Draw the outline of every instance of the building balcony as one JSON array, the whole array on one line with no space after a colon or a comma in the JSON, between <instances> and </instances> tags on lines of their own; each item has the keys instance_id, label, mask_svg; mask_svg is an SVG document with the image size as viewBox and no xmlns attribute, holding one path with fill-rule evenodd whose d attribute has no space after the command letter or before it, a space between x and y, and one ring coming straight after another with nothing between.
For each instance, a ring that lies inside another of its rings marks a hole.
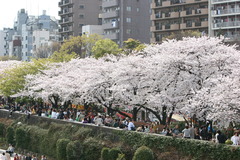
<instances>
[{"instance_id":1,"label":"building balcony","mask_svg":"<svg viewBox=\"0 0 240 160\"><path fill-rule=\"evenodd\" d=\"M73 21L72 17L67 17L69 18L66 18L59 20L59 24L61 25L71 23L73 23Z\"/></svg>"},{"instance_id":2,"label":"building balcony","mask_svg":"<svg viewBox=\"0 0 240 160\"><path fill-rule=\"evenodd\" d=\"M105 8L117 6L119 5L118 2L118 0L112 0L110 1L103 1L102 3L102 7Z\"/></svg>"},{"instance_id":3,"label":"building balcony","mask_svg":"<svg viewBox=\"0 0 240 160\"><path fill-rule=\"evenodd\" d=\"M190 4L196 4L201 3L208 2L208 0L182 0L176 1L166 0L161 3L155 2L155 3L153 2L151 6L153 8L163 8L173 6L185 5Z\"/></svg>"},{"instance_id":4,"label":"building balcony","mask_svg":"<svg viewBox=\"0 0 240 160\"><path fill-rule=\"evenodd\" d=\"M166 7L171 6L171 1L163 1L162 3L162 7Z\"/></svg>"},{"instance_id":5,"label":"building balcony","mask_svg":"<svg viewBox=\"0 0 240 160\"><path fill-rule=\"evenodd\" d=\"M196 22L188 23L184 23L180 24L180 29L187 29L202 28L207 28L208 26L208 21L203 21L201 22Z\"/></svg>"},{"instance_id":6,"label":"building balcony","mask_svg":"<svg viewBox=\"0 0 240 160\"><path fill-rule=\"evenodd\" d=\"M119 33L111 33L113 34L108 34L104 35L104 38L109 38L107 39L115 40L119 39Z\"/></svg>"},{"instance_id":7,"label":"building balcony","mask_svg":"<svg viewBox=\"0 0 240 160\"><path fill-rule=\"evenodd\" d=\"M67 26L69 27L64 27L60 29L59 28L59 33L62 34L63 33L72 32L73 31L72 26Z\"/></svg>"},{"instance_id":8,"label":"building balcony","mask_svg":"<svg viewBox=\"0 0 240 160\"><path fill-rule=\"evenodd\" d=\"M150 29L151 32L155 32L156 30L156 26L151 26Z\"/></svg>"},{"instance_id":9,"label":"building balcony","mask_svg":"<svg viewBox=\"0 0 240 160\"><path fill-rule=\"evenodd\" d=\"M224 3L235 2L239 2L239 0L213 0L212 3L215 4Z\"/></svg>"},{"instance_id":10,"label":"building balcony","mask_svg":"<svg viewBox=\"0 0 240 160\"><path fill-rule=\"evenodd\" d=\"M58 5L60 6L58 7L63 7L68 5L73 4L72 0L61 0L61 3L60 1Z\"/></svg>"},{"instance_id":11,"label":"building balcony","mask_svg":"<svg viewBox=\"0 0 240 160\"><path fill-rule=\"evenodd\" d=\"M237 8L233 9L235 8L231 9L227 9L221 10L216 10L212 11L212 16L215 17L224 16L228 16L233 15L240 14L240 9L235 9Z\"/></svg>"},{"instance_id":12,"label":"building balcony","mask_svg":"<svg viewBox=\"0 0 240 160\"><path fill-rule=\"evenodd\" d=\"M224 42L231 42L236 41L240 41L240 34L239 33L232 35L228 35L224 36Z\"/></svg>"},{"instance_id":13,"label":"building balcony","mask_svg":"<svg viewBox=\"0 0 240 160\"><path fill-rule=\"evenodd\" d=\"M170 25L163 25L151 26L151 29L150 27L151 32L162 31L168 31L179 30L179 24L170 24L172 25L168 24Z\"/></svg>"},{"instance_id":14,"label":"building balcony","mask_svg":"<svg viewBox=\"0 0 240 160\"><path fill-rule=\"evenodd\" d=\"M102 24L103 29L111 29L118 28L119 24L118 22L111 22L113 23L108 23Z\"/></svg>"},{"instance_id":15,"label":"building balcony","mask_svg":"<svg viewBox=\"0 0 240 160\"><path fill-rule=\"evenodd\" d=\"M151 20L164 19L171 18L169 19L174 18L178 18L180 14L178 13L180 12L172 12L170 13L155 14L152 14L151 16Z\"/></svg>"},{"instance_id":16,"label":"building balcony","mask_svg":"<svg viewBox=\"0 0 240 160\"><path fill-rule=\"evenodd\" d=\"M102 13L102 18L105 19L110 18L119 17L119 12L117 11L110 11L112 12L108 12Z\"/></svg>"},{"instance_id":17,"label":"building balcony","mask_svg":"<svg viewBox=\"0 0 240 160\"><path fill-rule=\"evenodd\" d=\"M240 28L240 21L232 21L230 22L226 22L214 23L213 25L213 29L227 29L236 28Z\"/></svg>"},{"instance_id":18,"label":"building balcony","mask_svg":"<svg viewBox=\"0 0 240 160\"><path fill-rule=\"evenodd\" d=\"M201 8L192 10L185 11L181 11L180 13L180 17L192 16L207 15L208 13L208 8Z\"/></svg>"},{"instance_id":19,"label":"building balcony","mask_svg":"<svg viewBox=\"0 0 240 160\"><path fill-rule=\"evenodd\" d=\"M59 13L59 16L61 16L69 14L73 14L73 9L71 8L67 8L69 9L64 9L60 11L59 11L58 15Z\"/></svg>"}]
</instances>

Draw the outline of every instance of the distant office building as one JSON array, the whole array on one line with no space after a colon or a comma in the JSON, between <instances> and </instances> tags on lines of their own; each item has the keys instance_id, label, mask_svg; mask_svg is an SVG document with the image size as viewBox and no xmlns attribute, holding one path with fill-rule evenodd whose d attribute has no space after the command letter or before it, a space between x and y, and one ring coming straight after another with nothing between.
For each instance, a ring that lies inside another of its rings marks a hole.
<instances>
[{"instance_id":1,"label":"distant office building","mask_svg":"<svg viewBox=\"0 0 240 160\"><path fill-rule=\"evenodd\" d=\"M82 27L85 25L99 25L102 23L102 19L99 16L102 11L102 0L62 0L59 2L59 6L61 10L59 11L59 15L61 18L59 22L59 23L61 27L59 30L60 36L60 42L64 41L64 39L68 39L71 36L75 36L82 35Z\"/></svg>"},{"instance_id":2,"label":"distant office building","mask_svg":"<svg viewBox=\"0 0 240 160\"><path fill-rule=\"evenodd\" d=\"M106 38L108 38L116 42L120 45L129 38L137 39L143 43L149 43L150 41L150 29L151 23L150 18L151 12L150 8L151 2L153 0L103 0L102 2L103 14L102 13L104 36Z\"/></svg>"},{"instance_id":3,"label":"distant office building","mask_svg":"<svg viewBox=\"0 0 240 160\"><path fill-rule=\"evenodd\" d=\"M209 32L210 36L218 36L223 35L226 39L224 40L228 42L231 41L239 41L240 39L240 1L238 0L209 0L210 6L209 4L210 15L209 28Z\"/></svg>"},{"instance_id":4,"label":"distant office building","mask_svg":"<svg viewBox=\"0 0 240 160\"><path fill-rule=\"evenodd\" d=\"M173 32L177 32L189 30L198 31L202 32L204 34L208 34L208 0L153 0L152 5L151 3L152 13L151 17L152 23L151 31L152 35L151 42L156 43L161 42L163 38L169 35ZM223 0L218 0L221 1Z\"/></svg>"}]
</instances>

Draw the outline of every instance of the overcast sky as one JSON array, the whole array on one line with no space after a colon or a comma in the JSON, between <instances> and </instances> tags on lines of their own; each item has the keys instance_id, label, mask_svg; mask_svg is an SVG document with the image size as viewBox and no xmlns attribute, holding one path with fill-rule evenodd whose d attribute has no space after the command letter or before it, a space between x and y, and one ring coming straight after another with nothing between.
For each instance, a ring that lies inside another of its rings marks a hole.
<instances>
[{"instance_id":1,"label":"overcast sky","mask_svg":"<svg viewBox=\"0 0 240 160\"><path fill-rule=\"evenodd\" d=\"M18 11L23 8L28 12L28 15L33 15L37 16L42 14L42 10L46 10L47 11L47 15L54 16L58 19L59 19L58 15L58 11L60 10L58 6L58 2L60 2L60 0L1 0L0 11L0 30L1 30L5 27L10 27L12 28L17 16Z\"/></svg>"}]
</instances>

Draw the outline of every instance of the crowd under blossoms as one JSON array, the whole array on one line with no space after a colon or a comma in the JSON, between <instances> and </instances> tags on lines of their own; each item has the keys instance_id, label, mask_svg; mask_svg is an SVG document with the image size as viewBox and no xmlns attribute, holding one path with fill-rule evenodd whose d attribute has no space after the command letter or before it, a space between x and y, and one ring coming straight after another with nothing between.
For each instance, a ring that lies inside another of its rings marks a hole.
<instances>
[{"instance_id":1,"label":"crowd under blossoms","mask_svg":"<svg viewBox=\"0 0 240 160\"><path fill-rule=\"evenodd\" d=\"M81 104L92 103L108 107L130 106L139 107L143 106L157 112L165 111L168 115L181 112L190 116L195 115L198 119L207 120L211 120L219 122L238 122L240 117L239 107L240 71L240 52L234 48L237 46L227 46L222 43L223 39L219 38L202 37L200 38L185 38L181 41L172 40L166 41L159 45L149 45L141 52L129 55L107 56L98 59L92 58L78 59L74 59L69 62L54 64L51 68L36 75L27 75L25 89L13 96L28 96L36 98L41 98L46 101L57 96L61 103L69 101L76 104Z\"/></svg>"}]
</instances>

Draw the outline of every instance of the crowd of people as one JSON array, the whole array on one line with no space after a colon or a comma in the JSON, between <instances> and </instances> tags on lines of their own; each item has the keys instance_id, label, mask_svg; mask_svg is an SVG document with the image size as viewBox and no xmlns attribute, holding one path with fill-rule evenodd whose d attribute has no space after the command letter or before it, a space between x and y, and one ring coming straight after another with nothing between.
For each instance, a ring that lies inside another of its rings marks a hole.
<instances>
[{"instance_id":1,"label":"crowd of people","mask_svg":"<svg viewBox=\"0 0 240 160\"><path fill-rule=\"evenodd\" d=\"M100 113L99 112L87 111L83 109L72 108L72 107L64 109L63 107L59 109L55 109L49 106L40 107L36 106L28 107L25 105L22 106L18 105L11 105L10 108L10 117L13 111L18 111L27 114L27 118L30 118L30 115L36 115L50 118L55 119L59 119L69 121L73 121L77 122L82 123L94 124L98 126L105 126L119 128L127 130L134 131L150 133L155 133L163 135L189 139L194 139L212 141L218 143L225 143L226 140L229 139L233 142L233 145L238 145L240 144L237 130L231 138L221 132L220 130L216 131L208 124L198 127L191 125L186 125L184 129L180 129L178 125L174 127L160 125L158 121L150 122L152 121L144 121L143 123L133 122L131 118L127 117L114 115L109 116L106 112Z\"/></svg>"},{"instance_id":2,"label":"crowd of people","mask_svg":"<svg viewBox=\"0 0 240 160\"><path fill-rule=\"evenodd\" d=\"M26 154L28 155L14 153L14 148L10 143L9 146L7 150L0 155L0 160L12 160L10 159L17 160L38 160L37 156L33 154L34 155L32 155L28 153ZM39 160L47 160L47 157L44 155L43 154Z\"/></svg>"}]
</instances>

